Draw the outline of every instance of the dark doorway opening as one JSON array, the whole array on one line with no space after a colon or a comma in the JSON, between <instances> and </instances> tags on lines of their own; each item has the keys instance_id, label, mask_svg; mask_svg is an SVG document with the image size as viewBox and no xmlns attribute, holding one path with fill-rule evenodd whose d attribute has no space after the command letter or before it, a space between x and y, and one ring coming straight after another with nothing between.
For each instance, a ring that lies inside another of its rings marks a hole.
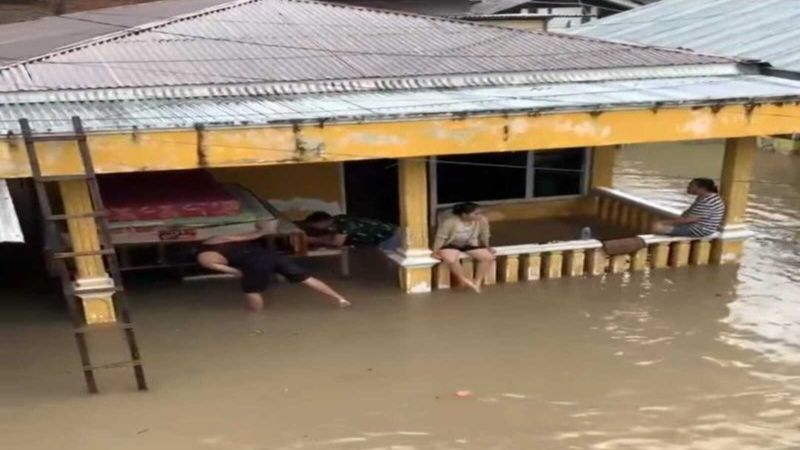
<instances>
[{"instance_id":1,"label":"dark doorway opening","mask_svg":"<svg viewBox=\"0 0 800 450\"><path fill-rule=\"evenodd\" d=\"M349 215L375 219L388 223L399 224L399 216L398 167L396 159L382 159L376 160L349 162L345 163L345 183L347 211Z\"/></svg>"}]
</instances>

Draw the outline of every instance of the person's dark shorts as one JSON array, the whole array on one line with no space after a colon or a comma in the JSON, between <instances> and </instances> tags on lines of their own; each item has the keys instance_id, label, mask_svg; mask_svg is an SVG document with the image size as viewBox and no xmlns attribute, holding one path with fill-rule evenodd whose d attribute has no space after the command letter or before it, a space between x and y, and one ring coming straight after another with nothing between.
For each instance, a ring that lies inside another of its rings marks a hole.
<instances>
[{"instance_id":1,"label":"person's dark shorts","mask_svg":"<svg viewBox=\"0 0 800 450\"><path fill-rule=\"evenodd\" d=\"M243 293L259 293L265 291L275 273L282 275L289 281L293 283L300 283L306 281L310 276L297 264L287 256L270 251L260 251L262 252L252 253L243 258L238 267L242 272L241 285Z\"/></svg>"},{"instance_id":2,"label":"person's dark shorts","mask_svg":"<svg viewBox=\"0 0 800 450\"><path fill-rule=\"evenodd\" d=\"M482 246L469 246L471 245L462 246L446 245L441 248L444 249L458 250L462 252L467 252L475 250L485 249L488 247Z\"/></svg>"},{"instance_id":3,"label":"person's dark shorts","mask_svg":"<svg viewBox=\"0 0 800 450\"><path fill-rule=\"evenodd\" d=\"M682 237L694 237L697 235L693 233L688 224L677 224L672 227L672 230L668 234L669 236Z\"/></svg>"}]
</instances>

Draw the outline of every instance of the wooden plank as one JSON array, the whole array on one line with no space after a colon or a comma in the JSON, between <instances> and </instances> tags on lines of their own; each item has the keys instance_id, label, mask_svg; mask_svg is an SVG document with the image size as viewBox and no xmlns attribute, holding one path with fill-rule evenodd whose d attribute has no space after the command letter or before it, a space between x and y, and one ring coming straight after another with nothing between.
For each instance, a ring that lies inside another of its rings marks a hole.
<instances>
[{"instance_id":1,"label":"wooden plank","mask_svg":"<svg viewBox=\"0 0 800 450\"><path fill-rule=\"evenodd\" d=\"M543 276L548 279L554 279L561 278L562 274L563 260L563 252L549 252L543 255Z\"/></svg>"},{"instance_id":2,"label":"wooden plank","mask_svg":"<svg viewBox=\"0 0 800 450\"><path fill-rule=\"evenodd\" d=\"M520 260L520 276L522 281L532 281L539 280L541 276L542 259L541 254L535 253L537 254L531 254L521 255Z\"/></svg>"},{"instance_id":3,"label":"wooden plank","mask_svg":"<svg viewBox=\"0 0 800 450\"><path fill-rule=\"evenodd\" d=\"M584 275L585 267L585 252L582 250L567 251L567 256L564 265L564 275L570 277L578 277Z\"/></svg>"},{"instance_id":4,"label":"wooden plank","mask_svg":"<svg viewBox=\"0 0 800 450\"><path fill-rule=\"evenodd\" d=\"M711 245L710 241L704 240L692 242L690 258L690 264L699 266L700 265L707 265L710 261Z\"/></svg>"},{"instance_id":5,"label":"wooden plank","mask_svg":"<svg viewBox=\"0 0 800 450\"><path fill-rule=\"evenodd\" d=\"M673 242L671 245L669 261L669 265L674 268L687 266L689 262L690 250L691 246L689 241L684 241L680 242Z\"/></svg>"},{"instance_id":6,"label":"wooden plank","mask_svg":"<svg viewBox=\"0 0 800 450\"><path fill-rule=\"evenodd\" d=\"M611 221L611 211L613 204L613 200L607 197L600 197L599 214L602 221Z\"/></svg>"}]
</instances>

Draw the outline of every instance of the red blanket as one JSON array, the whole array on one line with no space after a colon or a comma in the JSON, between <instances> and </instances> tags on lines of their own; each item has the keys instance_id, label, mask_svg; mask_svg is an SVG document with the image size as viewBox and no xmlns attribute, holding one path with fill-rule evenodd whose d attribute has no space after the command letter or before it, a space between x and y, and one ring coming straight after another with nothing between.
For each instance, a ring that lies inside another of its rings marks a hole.
<instances>
[{"instance_id":1,"label":"red blanket","mask_svg":"<svg viewBox=\"0 0 800 450\"><path fill-rule=\"evenodd\" d=\"M112 221L152 220L185 217L220 216L238 215L241 210L239 201L219 184L210 173L201 170L182 171L143 172L105 175L99 178L101 194Z\"/></svg>"}]
</instances>

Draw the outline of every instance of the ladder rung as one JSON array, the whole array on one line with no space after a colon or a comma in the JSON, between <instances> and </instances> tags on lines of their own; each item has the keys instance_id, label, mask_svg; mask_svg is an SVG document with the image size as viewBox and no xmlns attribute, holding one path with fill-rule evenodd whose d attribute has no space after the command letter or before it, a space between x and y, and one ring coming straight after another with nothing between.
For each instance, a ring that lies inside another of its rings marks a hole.
<instances>
[{"instance_id":1,"label":"ladder rung","mask_svg":"<svg viewBox=\"0 0 800 450\"><path fill-rule=\"evenodd\" d=\"M97 250L78 252L62 252L54 253L53 256L54 259L62 259L78 257L92 256L111 255L115 254L115 249L104 249L102 250Z\"/></svg>"},{"instance_id":2,"label":"ladder rung","mask_svg":"<svg viewBox=\"0 0 800 450\"><path fill-rule=\"evenodd\" d=\"M74 296L82 295L101 294L106 293L123 292L124 288L122 286L118 286L114 286L89 289L82 289L78 290L72 289L70 294Z\"/></svg>"},{"instance_id":3,"label":"ladder rung","mask_svg":"<svg viewBox=\"0 0 800 450\"><path fill-rule=\"evenodd\" d=\"M84 365L82 370L93 370L113 368L128 367L137 366L141 366L141 360L130 360L126 361L122 361L113 363L94 365Z\"/></svg>"},{"instance_id":4,"label":"ladder rung","mask_svg":"<svg viewBox=\"0 0 800 450\"><path fill-rule=\"evenodd\" d=\"M87 180L95 178L86 174L76 174L74 175L58 175L44 176L36 177L34 181L43 182L69 181L76 180Z\"/></svg>"},{"instance_id":5,"label":"ladder rung","mask_svg":"<svg viewBox=\"0 0 800 450\"><path fill-rule=\"evenodd\" d=\"M108 216L108 211L94 211L96 212L77 214L70 215L68 214L64 214L52 215L45 218L45 220L52 221L59 221L75 219L90 218L99 218Z\"/></svg>"},{"instance_id":6,"label":"ladder rung","mask_svg":"<svg viewBox=\"0 0 800 450\"><path fill-rule=\"evenodd\" d=\"M118 329L120 330L133 329L133 325L129 323L117 322L110 322L112 323L107 323L87 325L80 327L74 329L74 332L83 334L84 333L107 330L114 330Z\"/></svg>"}]
</instances>

